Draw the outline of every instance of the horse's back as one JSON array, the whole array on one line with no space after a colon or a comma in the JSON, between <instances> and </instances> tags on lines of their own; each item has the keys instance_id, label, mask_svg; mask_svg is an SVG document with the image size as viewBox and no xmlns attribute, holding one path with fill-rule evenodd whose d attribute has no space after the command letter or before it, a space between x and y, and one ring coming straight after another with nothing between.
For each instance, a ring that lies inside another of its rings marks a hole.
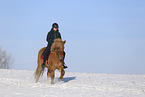
<instances>
[{"instance_id":1,"label":"horse's back","mask_svg":"<svg viewBox=\"0 0 145 97\"><path fill-rule=\"evenodd\" d=\"M42 52L47 48L45 47L44 47L40 49L38 53L38 54L42 54Z\"/></svg>"}]
</instances>

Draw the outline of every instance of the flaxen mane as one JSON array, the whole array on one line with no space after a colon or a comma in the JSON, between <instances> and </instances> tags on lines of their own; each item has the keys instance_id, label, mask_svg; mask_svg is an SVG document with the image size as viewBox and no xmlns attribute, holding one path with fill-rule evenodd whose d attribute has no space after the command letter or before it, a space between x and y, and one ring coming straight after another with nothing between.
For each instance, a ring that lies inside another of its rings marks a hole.
<instances>
[{"instance_id":1,"label":"flaxen mane","mask_svg":"<svg viewBox=\"0 0 145 97\"><path fill-rule=\"evenodd\" d=\"M51 51L54 51L55 48L59 48L62 44L63 41L62 40L58 38L59 39L55 39L54 42L51 47Z\"/></svg>"}]
</instances>

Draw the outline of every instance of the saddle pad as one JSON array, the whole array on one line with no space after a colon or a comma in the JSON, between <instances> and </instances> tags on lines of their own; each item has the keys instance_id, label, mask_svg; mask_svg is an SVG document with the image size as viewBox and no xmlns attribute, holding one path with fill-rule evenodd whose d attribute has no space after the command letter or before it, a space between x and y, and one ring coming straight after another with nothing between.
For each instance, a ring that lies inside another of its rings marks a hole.
<instances>
[{"instance_id":1,"label":"saddle pad","mask_svg":"<svg viewBox=\"0 0 145 97\"><path fill-rule=\"evenodd\" d=\"M41 54L40 58L43 59L44 57L45 56ZM49 57L51 54L50 52Z\"/></svg>"},{"instance_id":2,"label":"saddle pad","mask_svg":"<svg viewBox=\"0 0 145 97\"><path fill-rule=\"evenodd\" d=\"M41 54L40 58L43 59L44 57L45 56Z\"/></svg>"}]
</instances>

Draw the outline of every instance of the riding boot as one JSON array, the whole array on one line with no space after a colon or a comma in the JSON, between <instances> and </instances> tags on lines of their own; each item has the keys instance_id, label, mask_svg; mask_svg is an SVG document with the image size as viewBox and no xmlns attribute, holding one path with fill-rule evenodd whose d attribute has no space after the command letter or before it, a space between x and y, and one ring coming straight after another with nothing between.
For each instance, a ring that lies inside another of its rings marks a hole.
<instances>
[{"instance_id":1,"label":"riding boot","mask_svg":"<svg viewBox=\"0 0 145 97\"><path fill-rule=\"evenodd\" d=\"M63 65L64 69L68 68L68 66L66 66L65 61Z\"/></svg>"}]
</instances>

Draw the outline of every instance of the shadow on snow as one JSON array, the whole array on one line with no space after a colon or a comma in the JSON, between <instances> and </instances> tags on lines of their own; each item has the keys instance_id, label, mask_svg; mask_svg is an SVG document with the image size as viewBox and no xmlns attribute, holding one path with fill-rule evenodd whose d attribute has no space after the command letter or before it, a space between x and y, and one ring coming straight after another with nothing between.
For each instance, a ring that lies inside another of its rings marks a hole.
<instances>
[{"instance_id":1,"label":"shadow on snow","mask_svg":"<svg viewBox=\"0 0 145 97\"><path fill-rule=\"evenodd\" d=\"M68 82L72 80L75 80L77 78L75 77L65 77L67 78L63 78L62 81L64 82Z\"/></svg>"}]
</instances>

